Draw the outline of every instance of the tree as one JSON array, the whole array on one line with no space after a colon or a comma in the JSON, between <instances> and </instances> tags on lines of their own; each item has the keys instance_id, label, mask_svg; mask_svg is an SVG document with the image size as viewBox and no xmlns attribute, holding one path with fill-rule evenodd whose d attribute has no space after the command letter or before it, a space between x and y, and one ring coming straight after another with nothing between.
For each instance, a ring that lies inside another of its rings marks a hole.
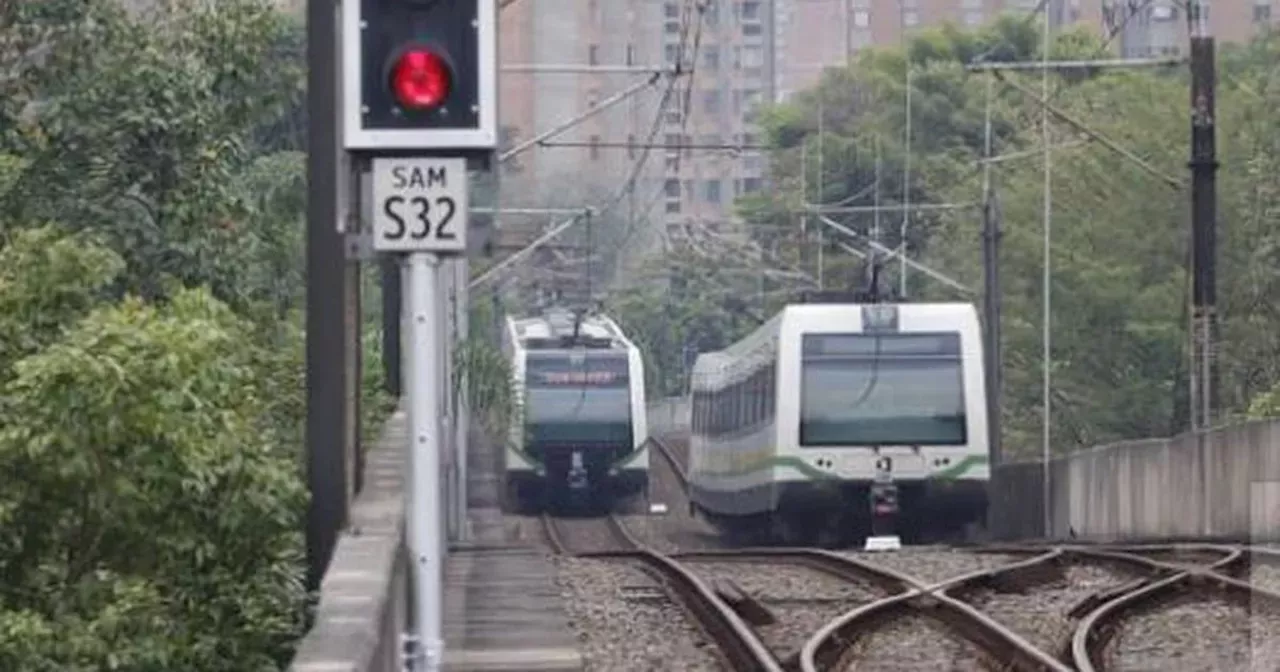
<instances>
[{"instance_id":1,"label":"tree","mask_svg":"<svg viewBox=\"0 0 1280 672\"><path fill-rule=\"evenodd\" d=\"M149 664L182 669L262 669L279 663L299 630L304 602L300 570L301 486L293 453L280 447L263 399L265 388L247 340L251 327L203 291L182 291L161 308L133 299L95 310L53 344L15 364L15 378L6 387L0 443L0 472L11 476L0 492L0 522L9 533L0 542L0 612L13 631L0 630L0 655L14 655L15 639L36 635L30 657L14 657L11 669L98 669L112 658L127 662L124 669L146 669ZM58 646L59 633L106 618L135 635L116 641L82 637L75 647Z\"/></svg>"},{"instance_id":2,"label":"tree","mask_svg":"<svg viewBox=\"0 0 1280 672\"><path fill-rule=\"evenodd\" d=\"M0 523L8 533L0 543L0 670L280 669L304 623L300 527L304 500L300 459L302 401L301 250L303 175L298 124L302 88L301 27L264 1L166 2L139 16L108 0L22 0L0 11L0 218L0 386ZM376 367L365 367L366 413L386 412Z\"/></svg>"}]
</instances>

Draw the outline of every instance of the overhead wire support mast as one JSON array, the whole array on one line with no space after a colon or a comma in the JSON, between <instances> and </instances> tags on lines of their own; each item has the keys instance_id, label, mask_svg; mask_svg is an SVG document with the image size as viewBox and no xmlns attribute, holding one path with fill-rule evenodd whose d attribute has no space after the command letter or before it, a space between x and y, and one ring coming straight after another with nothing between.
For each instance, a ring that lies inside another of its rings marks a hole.
<instances>
[{"instance_id":1,"label":"overhead wire support mast","mask_svg":"<svg viewBox=\"0 0 1280 672\"><path fill-rule=\"evenodd\" d=\"M1043 294L1042 327L1042 479L1043 537L1052 537L1051 484L1051 259L1052 176L1050 123L1049 56L1052 45L1052 20L1049 4L1045 2L1043 10L1043 28L1041 46L1041 113L1043 164L1043 269L1042 288ZM1000 71L993 71L997 77Z\"/></svg>"},{"instance_id":2,"label":"overhead wire support mast","mask_svg":"<svg viewBox=\"0 0 1280 672\"><path fill-rule=\"evenodd\" d=\"M1214 349L1219 336L1216 306L1216 172L1219 164L1216 157L1215 80L1215 47L1204 5L1200 0L1191 0L1189 6L1191 90L1191 148L1189 165L1192 175L1191 203L1192 239L1192 341L1193 351L1191 374L1192 429L1206 430L1212 427L1218 407L1219 374Z\"/></svg>"}]
</instances>

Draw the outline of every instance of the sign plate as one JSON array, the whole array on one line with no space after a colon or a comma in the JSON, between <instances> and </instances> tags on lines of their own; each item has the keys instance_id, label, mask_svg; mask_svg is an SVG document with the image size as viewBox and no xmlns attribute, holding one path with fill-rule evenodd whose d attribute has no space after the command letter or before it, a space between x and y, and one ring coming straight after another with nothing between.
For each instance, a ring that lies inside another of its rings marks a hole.
<instances>
[{"instance_id":1,"label":"sign plate","mask_svg":"<svg viewBox=\"0 0 1280 672\"><path fill-rule=\"evenodd\" d=\"M466 251L468 223L468 178L465 158L379 158L372 160L372 210L373 248L380 252L423 252L460 255Z\"/></svg>"}]
</instances>

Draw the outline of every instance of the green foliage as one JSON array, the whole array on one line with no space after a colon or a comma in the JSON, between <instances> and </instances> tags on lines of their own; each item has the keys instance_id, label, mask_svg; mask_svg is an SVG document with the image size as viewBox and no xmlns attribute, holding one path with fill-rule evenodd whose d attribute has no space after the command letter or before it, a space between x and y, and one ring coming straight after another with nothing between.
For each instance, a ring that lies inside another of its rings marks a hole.
<instances>
[{"instance_id":1,"label":"green foliage","mask_svg":"<svg viewBox=\"0 0 1280 672\"><path fill-rule=\"evenodd\" d=\"M510 428L518 415L521 403L511 368L502 351L481 335L474 335L458 344L454 357L454 387L466 385L466 405L473 419L491 440L506 441Z\"/></svg>"},{"instance_id":2,"label":"green foliage","mask_svg":"<svg viewBox=\"0 0 1280 672\"><path fill-rule=\"evenodd\" d=\"M129 286L147 296L162 295L168 276L191 285L210 284L218 296L231 300L244 292L245 248L259 246L278 255L296 251L275 243L278 234L261 235L263 184L250 182L248 191L239 189L259 159L252 144L257 127L289 112L301 93L301 59L276 51L298 29L262 0L166 3L142 17L129 16L116 2L94 0L63 20L28 18L21 26L29 31L53 20L56 30L74 33L76 39L53 51L41 67L32 69L21 85L32 103L9 114L14 120L5 151L23 156L25 166L4 195L3 205L15 223L57 221L73 228L101 227L113 248L127 260ZM276 165L277 182L301 178L300 166ZM296 226L297 211L288 221L272 223Z\"/></svg>"},{"instance_id":3,"label":"green foliage","mask_svg":"<svg viewBox=\"0 0 1280 672\"><path fill-rule=\"evenodd\" d=\"M82 316L99 300L123 268L123 263L113 252L91 242L87 236L64 237L51 227L19 232L7 246L0 249L0 382L9 377L9 368L15 361L38 350L59 336L62 330Z\"/></svg>"},{"instance_id":4,"label":"green foliage","mask_svg":"<svg viewBox=\"0 0 1280 672\"><path fill-rule=\"evenodd\" d=\"M749 333L779 308L786 294L765 293L766 284L757 273L743 276L727 265L712 265L690 253L676 253L664 259L649 282L638 283L613 296L606 308L643 353L646 365L646 388L651 397L681 395L687 389L689 371L697 353L718 350Z\"/></svg>"},{"instance_id":5,"label":"green foliage","mask_svg":"<svg viewBox=\"0 0 1280 672\"><path fill-rule=\"evenodd\" d=\"M134 14L113 0L18 0L0 12L0 72L0 307L0 606L0 670L280 670L302 626L301 533L305 491L301 484L305 349L301 318L304 169L299 122L303 80L303 28L265 0L171 0ZM378 367L367 367L362 387L381 393ZM365 406L372 419L386 409L385 394Z\"/></svg>"},{"instance_id":6,"label":"green foliage","mask_svg":"<svg viewBox=\"0 0 1280 672\"><path fill-rule=\"evenodd\" d=\"M805 201L861 206L873 204L876 155L881 158L880 202L891 205L903 201L905 60L912 61L912 202L981 203L985 120L990 105L993 155L1028 154L995 165L991 176L1003 221L1002 256L1005 447L1014 456L1037 449L1041 430L1041 310L1043 175L1039 156L1041 107L1017 89L1038 91L1038 75L1005 74L1006 83L964 70L964 64L983 52L989 60L1029 60L1039 49L1034 27L1004 20L973 33L946 28L920 34L902 49L867 50L851 68L828 71L819 86L767 115L776 188L738 204L758 240L781 260L817 273L813 216L804 231L798 205ZM1170 186L1162 175L1186 182L1188 81L1183 73L1145 69L1078 72L1052 78L1052 103L1146 163L1146 168L1097 142L1083 144L1078 129L1056 120L1052 129L1053 157L1052 358L1055 449L1060 451L1122 439L1166 435L1186 427L1188 189ZM1250 45L1224 48L1218 94L1219 160L1219 313L1222 317L1222 393L1226 413L1274 414L1280 378L1280 309L1275 302L1280 241L1273 222L1280 208L1279 95L1270 72L1280 49L1280 37L1266 34ZM899 213L882 215L880 242L891 248L905 242L911 256L973 288L982 287L980 209L970 207L912 215L904 242L898 239ZM1096 37L1072 32L1058 37L1051 50L1056 58L1094 58L1106 53ZM860 263L829 247L824 262L827 287L857 283ZM908 295L917 300L979 300L912 272ZM835 215L840 223L865 235L877 226L873 214Z\"/></svg>"},{"instance_id":7,"label":"green foliage","mask_svg":"<svg viewBox=\"0 0 1280 672\"><path fill-rule=\"evenodd\" d=\"M126 657L158 654L134 649L161 635L168 645L164 657L177 669L262 669L281 657L298 630L303 595L299 570L302 491L293 455L278 446L271 418L263 412L265 388L248 341L253 329L202 290L180 293L165 307L148 306L135 299L92 312L57 342L18 363L7 391L0 442L0 473L21 475L22 487L5 487L0 494L0 523L8 532L0 543L1 602L12 611L36 613L65 629L80 619L103 619L115 604L148 616L128 623L139 630L140 641L118 641L98 653ZM102 665L89 649L84 658L65 657L76 652L50 652L57 666ZM103 586L102 571L118 576Z\"/></svg>"}]
</instances>

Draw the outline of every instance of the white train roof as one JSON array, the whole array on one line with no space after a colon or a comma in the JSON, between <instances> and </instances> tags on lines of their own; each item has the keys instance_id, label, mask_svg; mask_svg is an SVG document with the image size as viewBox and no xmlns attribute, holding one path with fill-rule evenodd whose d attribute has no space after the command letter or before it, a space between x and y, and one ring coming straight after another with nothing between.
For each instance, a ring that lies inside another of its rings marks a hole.
<instances>
[{"instance_id":1,"label":"white train roof","mask_svg":"<svg viewBox=\"0 0 1280 672\"><path fill-rule=\"evenodd\" d=\"M549 343L565 337L572 336L574 328L574 316L570 311L558 310L543 315L524 318L508 317L508 327L517 346L524 349L559 349L559 344L554 346ZM583 317L577 335L590 339L608 342L608 349L629 349L635 347L616 322L607 316L598 314ZM546 343L539 348L538 341Z\"/></svg>"},{"instance_id":2,"label":"white train roof","mask_svg":"<svg viewBox=\"0 0 1280 672\"><path fill-rule=\"evenodd\" d=\"M898 320L910 323L951 323L961 327L972 320L976 325L976 309L971 303L920 303L886 304L830 303L789 304L767 322L742 339L719 351L703 353L697 357L692 371L694 387L700 387L708 381L708 377L716 379L726 375L728 379L736 379L757 368L765 361L773 358L774 347L782 327L795 321L804 323L819 322L839 314L857 313L861 316L862 307L877 305L897 308ZM860 322L854 332L862 331ZM912 328L905 328L903 332L911 332Z\"/></svg>"}]
</instances>

